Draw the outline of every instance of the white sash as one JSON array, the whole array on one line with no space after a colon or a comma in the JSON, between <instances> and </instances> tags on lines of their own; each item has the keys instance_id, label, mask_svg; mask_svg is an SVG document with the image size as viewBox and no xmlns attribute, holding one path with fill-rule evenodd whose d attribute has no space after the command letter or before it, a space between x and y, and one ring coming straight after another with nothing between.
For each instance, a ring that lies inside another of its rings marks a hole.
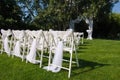
<instances>
[{"instance_id":1,"label":"white sash","mask_svg":"<svg viewBox=\"0 0 120 80\"><path fill-rule=\"evenodd\" d=\"M39 62L36 60L36 50L37 42L35 38L32 43L32 45L30 49L30 53L26 56L26 58L29 62L35 64Z\"/></svg>"},{"instance_id":2,"label":"white sash","mask_svg":"<svg viewBox=\"0 0 120 80\"><path fill-rule=\"evenodd\" d=\"M8 39L7 36L4 40L4 44L3 42L4 46L4 49L7 54L10 55L10 50L8 44Z\"/></svg>"},{"instance_id":3,"label":"white sash","mask_svg":"<svg viewBox=\"0 0 120 80\"><path fill-rule=\"evenodd\" d=\"M18 57L22 58L22 55L20 53L20 48L21 44L20 46L20 41L17 41L15 45L14 52L13 54Z\"/></svg>"},{"instance_id":4,"label":"white sash","mask_svg":"<svg viewBox=\"0 0 120 80\"><path fill-rule=\"evenodd\" d=\"M60 41L57 46L55 52L54 57L52 63L53 64L49 66L45 66L43 69L49 70L53 72L58 72L62 69L61 68L59 68L63 66L62 65L63 53L63 43L64 42ZM60 67L57 67L58 66L60 66ZM53 65L57 65L55 66Z\"/></svg>"}]
</instances>

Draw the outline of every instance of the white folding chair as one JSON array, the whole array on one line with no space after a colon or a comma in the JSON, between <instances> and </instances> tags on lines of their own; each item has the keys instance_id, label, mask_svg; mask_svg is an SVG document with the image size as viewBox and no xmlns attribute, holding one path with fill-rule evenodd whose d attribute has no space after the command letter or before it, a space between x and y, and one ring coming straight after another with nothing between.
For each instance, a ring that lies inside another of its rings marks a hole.
<instances>
[{"instance_id":1,"label":"white folding chair","mask_svg":"<svg viewBox=\"0 0 120 80\"><path fill-rule=\"evenodd\" d=\"M66 34L64 40L63 38L64 44L64 48L63 49L64 51L68 51L70 53L69 66L68 68L64 67L63 68L69 71L68 74L68 78L70 78L71 72L72 63L76 63L79 68L79 63L76 51L75 41L74 38L74 34L72 30L71 29L67 31L66 32L67 36ZM75 54L75 57L76 61L74 61L72 60L73 56L73 54ZM74 52L75 52L76 53L74 53Z\"/></svg>"},{"instance_id":2,"label":"white folding chair","mask_svg":"<svg viewBox=\"0 0 120 80\"><path fill-rule=\"evenodd\" d=\"M2 34L0 34L0 54L2 54L3 50L3 43L2 38Z\"/></svg>"},{"instance_id":3,"label":"white folding chair","mask_svg":"<svg viewBox=\"0 0 120 80\"><path fill-rule=\"evenodd\" d=\"M61 60L69 62L69 67L65 67L52 64L51 63L51 59L52 55L51 57L52 53L52 46L50 49L49 57L49 61L48 66L52 66L50 65L54 66L67 70L68 70L68 78L70 78L71 73L71 69L72 63L76 63L77 65L78 66L79 66L78 57L77 56L75 44L73 32L72 30L67 30L69 31L66 31L65 35L61 37L60 41L61 39L63 42L63 51L66 51L70 53L70 59L69 60L63 59ZM72 60L73 56L73 52L75 52L75 55L76 61L74 61ZM55 40L54 43L55 45ZM53 37L53 39L54 39L54 38ZM62 49L61 48L61 50L62 50Z\"/></svg>"},{"instance_id":4,"label":"white folding chair","mask_svg":"<svg viewBox=\"0 0 120 80\"><path fill-rule=\"evenodd\" d=\"M84 33L82 32L74 32L75 44L77 45L85 43L84 42Z\"/></svg>"},{"instance_id":5,"label":"white folding chair","mask_svg":"<svg viewBox=\"0 0 120 80\"><path fill-rule=\"evenodd\" d=\"M28 31L26 32L28 36L28 42L32 44L29 44L28 47L28 55L26 57L26 62L28 62L28 61L35 64L38 63L40 63L40 68L42 65L42 60L44 51L46 51L48 47L47 44L47 42L44 35L42 30L39 30L35 31ZM39 59L37 59L38 56ZM32 39L32 42L31 41Z\"/></svg>"},{"instance_id":6,"label":"white folding chair","mask_svg":"<svg viewBox=\"0 0 120 80\"><path fill-rule=\"evenodd\" d=\"M1 33L2 35L1 35L1 40L2 40L1 42L3 43L1 44L1 54L2 52L6 52L8 54L9 57L11 53L11 47L12 47L12 44L11 44L12 43L12 36L11 35L12 35L12 33L10 29L7 30L1 29ZM10 37L11 36L11 37Z\"/></svg>"},{"instance_id":7,"label":"white folding chair","mask_svg":"<svg viewBox=\"0 0 120 80\"><path fill-rule=\"evenodd\" d=\"M25 40L25 31L23 30L12 30L13 36L13 48L12 57L16 56L21 58L23 62L24 58L25 60L25 54L24 56L25 52L25 48L26 50L25 43L26 43Z\"/></svg>"},{"instance_id":8,"label":"white folding chair","mask_svg":"<svg viewBox=\"0 0 120 80\"><path fill-rule=\"evenodd\" d=\"M49 47L49 45L44 33L41 29L40 32L41 30L41 34L39 35L39 39L37 47L37 52L40 58L41 63L40 64L40 69L42 66L42 64L43 60L42 62L44 55L43 54L45 51L46 53ZM38 50L41 51L41 55L39 55L40 53L39 54ZM39 32L39 31L40 30L36 31ZM46 57L46 56L45 55L45 57Z\"/></svg>"}]
</instances>

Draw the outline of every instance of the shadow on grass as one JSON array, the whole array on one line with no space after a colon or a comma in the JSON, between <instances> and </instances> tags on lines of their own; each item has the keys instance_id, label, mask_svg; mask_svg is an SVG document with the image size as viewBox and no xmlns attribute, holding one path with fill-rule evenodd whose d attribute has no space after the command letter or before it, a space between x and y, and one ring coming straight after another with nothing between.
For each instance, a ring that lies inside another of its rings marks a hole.
<instances>
[{"instance_id":1,"label":"shadow on grass","mask_svg":"<svg viewBox=\"0 0 120 80\"><path fill-rule=\"evenodd\" d=\"M86 41L82 44L79 44L78 47L83 46L85 47L86 46L90 45L90 42Z\"/></svg>"},{"instance_id":2,"label":"shadow on grass","mask_svg":"<svg viewBox=\"0 0 120 80\"><path fill-rule=\"evenodd\" d=\"M72 67L73 73L72 71L72 76L76 76L83 73L88 72L95 69L100 68L104 66L109 66L111 64L104 64L90 61L80 59L79 62L80 67L79 65L79 67L75 66L76 67Z\"/></svg>"},{"instance_id":3,"label":"shadow on grass","mask_svg":"<svg viewBox=\"0 0 120 80\"><path fill-rule=\"evenodd\" d=\"M79 55L79 53L84 53L86 48L87 50L88 48L83 46L79 46L76 51ZM75 53L75 52L74 51L74 53Z\"/></svg>"},{"instance_id":4,"label":"shadow on grass","mask_svg":"<svg viewBox=\"0 0 120 80\"><path fill-rule=\"evenodd\" d=\"M89 45L90 47L91 43L87 41L83 42L85 43L78 45L80 46L77 46L76 50L78 54L80 53L84 53L86 48L87 50Z\"/></svg>"}]
</instances>

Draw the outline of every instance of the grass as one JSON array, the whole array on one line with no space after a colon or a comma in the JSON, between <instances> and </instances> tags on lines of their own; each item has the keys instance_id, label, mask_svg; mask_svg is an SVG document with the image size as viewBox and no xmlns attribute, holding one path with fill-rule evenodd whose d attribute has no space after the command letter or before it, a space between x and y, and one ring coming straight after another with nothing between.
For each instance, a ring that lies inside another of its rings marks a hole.
<instances>
[{"instance_id":1,"label":"grass","mask_svg":"<svg viewBox=\"0 0 120 80\"><path fill-rule=\"evenodd\" d=\"M71 77L72 78L68 79L68 76L67 78L68 72L65 70L61 70L61 71L57 73L53 73L45 70L41 68L39 68L39 65L35 65L30 63L26 63L24 60L22 63L21 59L20 59L16 57L15 58L9 57L4 53L2 54L0 54L0 80L113 80L119 80L120 72L120 41L114 40L109 40L95 39L91 41L89 41L85 40L84 44L80 46L79 45L78 54L79 59L80 67L76 67L76 66L74 63L72 66L72 72Z\"/></svg>"}]
</instances>

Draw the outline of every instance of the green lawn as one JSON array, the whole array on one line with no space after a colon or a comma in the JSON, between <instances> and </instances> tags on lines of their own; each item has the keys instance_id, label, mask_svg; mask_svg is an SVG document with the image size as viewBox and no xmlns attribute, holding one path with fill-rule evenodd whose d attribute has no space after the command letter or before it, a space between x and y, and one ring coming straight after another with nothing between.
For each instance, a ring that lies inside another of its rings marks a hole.
<instances>
[{"instance_id":1,"label":"green lawn","mask_svg":"<svg viewBox=\"0 0 120 80\"><path fill-rule=\"evenodd\" d=\"M72 72L70 80L119 80L120 78L120 41L114 40L109 40L95 39L91 41L87 40L85 40L84 44L80 46L79 47L78 54L80 66L78 69L74 63L72 66ZM45 70L41 68L39 68L39 65L35 65L30 63L26 63L24 60L22 63L21 59L14 57L16 58L9 57L4 53L2 54L0 54L0 80L68 80L67 74L68 76L68 71L64 70L62 70L58 73L53 73ZM43 62L44 64L47 62Z\"/></svg>"}]
</instances>

